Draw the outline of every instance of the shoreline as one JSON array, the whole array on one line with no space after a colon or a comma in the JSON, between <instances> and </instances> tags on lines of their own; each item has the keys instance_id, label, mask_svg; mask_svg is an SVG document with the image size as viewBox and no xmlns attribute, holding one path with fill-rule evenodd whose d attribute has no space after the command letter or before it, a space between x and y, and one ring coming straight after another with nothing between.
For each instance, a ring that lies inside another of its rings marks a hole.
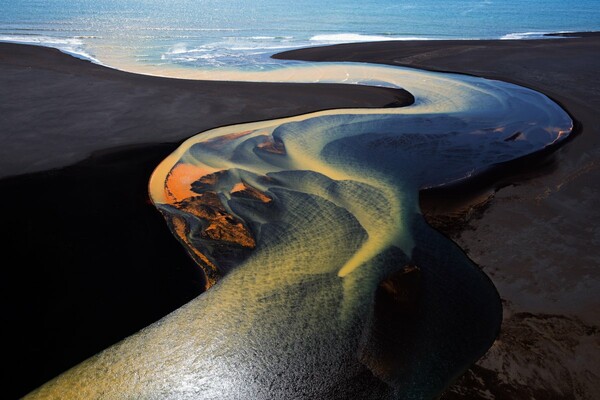
<instances>
[{"instance_id":1,"label":"shoreline","mask_svg":"<svg viewBox=\"0 0 600 400\"><path fill-rule=\"evenodd\" d=\"M135 144L179 142L201 131L231 124L232 116L239 115L235 122L249 122L307 113L324 109L338 108L373 107L377 108L410 104L414 98L404 90L351 85L329 84L270 83L190 80L150 76L121 71L71 57L51 48L0 43L0 61L3 71L1 96L12 99L0 111L6 117L0 121L1 140L6 144L0 151L0 178L70 165L83 160L95 151ZM34 132L43 129L47 142L40 145ZM15 154L10 147L28 148L26 154ZM64 125L69 122L74 125L65 130ZM44 96L53 100L49 105ZM52 82L53 88L48 88L48 82ZM85 131L85 136L76 132Z\"/></svg>"},{"instance_id":2,"label":"shoreline","mask_svg":"<svg viewBox=\"0 0 600 400\"><path fill-rule=\"evenodd\" d=\"M136 155L132 155L130 151L129 153L126 151L121 153L121 155L112 156L110 148L107 155L103 157L96 158L96 161L92 160L84 161L80 163L66 168L62 170L56 170L48 171L44 172L43 170L35 174L37 176L33 178L27 178L23 176L6 179L1 179L0 184L4 185L8 180L13 182L17 181L20 183L15 186L3 186L7 191L10 187L10 192L15 193L19 193L24 197L20 200L28 200L24 202L30 207L37 207L40 205L33 199L37 200L35 196L40 196L39 190L40 186L47 185L46 193L50 194L54 193L54 189L53 189L51 184L48 184L48 179L53 179L64 180L64 183L62 187L67 189L71 187L74 182L80 183L84 178L86 173L89 174L94 171L98 174L106 174L106 166L115 166L119 165L122 167L129 164L129 161L135 159L140 159L139 170L147 170L150 166L150 160L143 161L143 157L141 157L141 154L145 154L146 149L140 149L140 154ZM483 266L485 272L489 275L490 269L494 268L494 265L490 266L490 262L485 259L485 254L481 255L478 252L477 244L475 243L477 239L475 235L468 236L470 231L467 230L458 237L453 238L458 241L462 248L468 251L471 257L475 259L478 264ZM598 128L594 130L593 126L589 121L585 113L586 118L582 119L583 123L583 134L579 137L567 144L564 148L559 151L559 154L553 155L554 161L549 163L556 168L560 169L561 163L565 157L563 153L568 152L563 150L577 145L578 150L582 147L579 144L580 139L583 138L588 139L588 137L593 135L593 132L597 132ZM33 286L39 289L44 286L43 278L39 278L28 276L19 276L17 280L21 279L22 286L20 288L17 284L17 288L11 288L11 293L16 292L21 290L25 291L25 294L31 296L37 296L33 293L28 292L24 289L31 286L31 282L32 278L36 283ZM350 53L352 53L354 57L360 58L360 52L367 48L374 49L375 52L379 51L380 56L383 49L387 46L394 47L395 45L389 43L393 42L383 42L383 44L353 44L348 46L356 46ZM487 217L487 212L498 209L498 201L494 200L488 206L488 210L483 215L482 219L478 220L472 220L466 221L467 225L473 227L477 231L478 228L481 233L481 228L476 224L481 224ZM450 393L447 398L466 398L464 397L451 397L461 390L471 390L474 396L477 391L476 382L477 378L473 378L473 382L463 382L463 387L457 388L453 393L452 389ZM53 213L57 213L57 210L63 210L60 212L66 212L74 207L73 204L60 204L60 201L55 201L55 204L51 204L46 206L46 212ZM382 103L382 99L393 100L395 94L391 93L387 93L381 92L381 89L375 92L370 93L371 99L370 101ZM118 168L112 168L112 180L109 178L103 187L108 188L113 185L116 179L118 180L123 171ZM312 52L313 56L315 51L320 52L322 57L330 57L340 53L335 53L339 50L332 52L330 48L319 48L320 50L303 49L307 52ZM486 371L477 370L476 372L473 372L476 368L471 370L468 374L480 374L474 376L479 377L486 374L489 369L489 363L494 364L488 359L488 364L478 364L477 368L481 368ZM190 282L191 280L190 276L185 274L193 274L193 266L187 262L187 267L182 268L188 272L183 273L184 277L180 277L177 279L181 279L181 282L185 281ZM23 316L16 315L20 312L32 311L29 309L34 305L29 301L25 308L15 310L15 316L15 320L19 322L23 322ZM224 117L222 118L228 119L229 122L225 122L224 124L228 124L233 123L242 122L242 120L235 120L233 116L238 114L232 113L228 114L228 110L224 109L222 110ZM59 351L61 346L66 346L68 342L63 340L62 343L60 338L55 338L58 342L54 346L52 352L56 352L51 356L58 357ZM523 190L527 191L527 185L533 185L533 189L529 187L529 190L537 191L541 188L535 186L536 184L536 180L530 181L532 182L525 181L521 185L519 190ZM135 267L138 269L131 273L131 277L129 282L134 286L135 279L140 276L145 273L139 267ZM25 359L30 361L39 362L39 356L40 354L38 350L31 353L28 360L26 356ZM146 201L143 199L138 199L136 200L130 200L131 204L127 210L132 210L143 201ZM496 389L500 394L502 390L506 390L507 383L500 382L496 384ZM263 90L269 87L269 84L255 84L256 88L260 88L259 94L264 94ZM339 89L331 86L323 89L323 93L329 94ZM97 187L95 189L94 185L90 185L90 194L96 195L100 192ZM488 242L494 243L493 236L494 229L492 228L487 237ZM4 205L8 208L14 207L14 203L16 199L13 198ZM147 222L143 219L147 217L140 217L139 225L148 228ZM169 253L169 250L166 250L162 259L170 259L174 253ZM78 191L71 188L72 192L71 192L63 198L66 201L70 200L69 195L73 196L72 195ZM156 150L160 153L165 152L163 153L167 154L171 151L167 149L170 147L167 144L166 148L162 148L162 150ZM138 172L136 176L139 178L135 178L141 182L143 176L145 172ZM477 45L470 43L457 43L467 46L477 47L480 43L478 41ZM2 48L0 44L0 65L6 60L2 56ZM516 329L520 327L520 324L516 324L512 323L508 326L512 329ZM131 121L139 120L140 116L130 115L129 117ZM106 208L102 210L95 209L96 212L105 213L109 212L110 208ZM45 273L44 278L48 278L52 272L51 269L47 269ZM86 305L80 305L79 313L85 313ZM22 223L16 217L11 226L11 227L15 227L18 223ZM217 95L213 92L211 97L209 101L217 101ZM526 312L519 309L514 310L514 316ZM328 101L334 102L339 101L343 101L337 97L335 98L330 98ZM160 230L161 228L158 227L158 222L149 230ZM581 316L573 316L565 313L569 319L570 322L574 317L578 318ZM517 179L523 179L532 172L524 171L522 174L526 176ZM17 356L13 360L12 358L9 360L15 363L20 362ZM311 101L306 98L299 98L298 101L300 103L304 101ZM571 101L567 101L567 110L571 113L570 102ZM188 121L189 125L198 124L198 120L193 121ZM119 309L117 308L124 306L121 304L114 304L114 309ZM66 315L65 318L61 320L59 320L58 324L63 323L67 321ZM168 247L174 252L177 245L177 243L174 243L175 246ZM94 322L90 320L87 322L88 326L93 326ZM462 57L459 55L455 55L454 58L460 61ZM423 47L419 46L424 42L419 42L413 45L416 47ZM82 75L86 75L90 71L79 71ZM580 116L579 109L575 116L578 121ZM181 118L191 118L183 112ZM127 191L127 186L123 185L120 190ZM76 357L75 357L71 356L71 360L77 359L77 357L81 358L81 353ZM501 216L503 212L506 213L506 210L502 210L493 212L500 213ZM39 222L35 218L31 218L31 223ZM76 282L72 282L71 291L76 286ZM140 79L140 84L147 84L147 82L141 82L142 78L131 78L134 79ZM48 365L42 367L44 368L52 370L52 367ZM38 386L36 385L42 382L36 383L29 383L30 386ZM250 113L246 112L243 116L249 118ZM165 225L162 229L168 234L168 230ZM24 207L20 210L25 213L28 209ZM25 340L20 338L20 341L17 342L25 344ZM60 282L60 280L56 281L57 278L55 278L54 283L58 285ZM587 317L588 322L583 321L584 325L589 323L590 317ZM27 326L30 327L34 321L29 321ZM486 376L486 384L491 379L493 379ZM199 87L207 82L202 82L197 84ZM563 92L560 92L560 98L564 98ZM184 132L179 132L180 136L186 134L184 129ZM493 274L491 274L491 278L496 282L496 280ZM122 243L123 248L127 247L127 243ZM169 88L165 88L165 90L173 90L173 86ZM205 129L197 129L192 134L197 132ZM111 272L112 274L117 273L117 271L113 269ZM538 313L534 313L530 314L536 316L541 315ZM32 338L27 335L25 336L29 339L35 340L35 338ZM94 74L98 74L102 75L102 72L94 72L93 77ZM160 241L165 239L160 239L155 243L164 243ZM81 204L81 208L86 207L86 204ZM188 81L184 81L187 85L192 83ZM63 328L63 334L68 330L65 328ZM62 121L63 129L66 121ZM124 286L123 290L128 290L130 289ZM163 156L159 154L155 157L158 158ZM15 379L20 375L16 372ZM342 51L348 53L348 49L345 49ZM64 69L63 71L54 71L60 73L64 73ZM279 87L283 84L273 84ZM65 176L65 170L70 171ZM495 216L495 221L498 222L498 217ZM484 259L479 260L475 257L480 257ZM34 307L38 307L40 305L36 303ZM101 202L108 200L105 197ZM114 332L111 335L114 341ZM561 158L557 163L556 158ZM127 211L122 214L127 216ZM59 301L64 302L64 297ZM31 364L26 367L31 369ZM396 47L393 51L399 51ZM324 84L318 84L321 88ZM357 92L354 96L360 96ZM230 96L235 96L240 94L233 94ZM241 103L245 100L237 100ZM38 262L44 262L41 258ZM185 260L181 260L182 263L185 264ZM92 278L88 274L87 279ZM191 292L194 292L193 288L190 288ZM193 293L187 296L193 297ZM517 388L520 390L526 390L523 388ZM128 134L126 131L120 133ZM68 225L64 224L66 230ZM19 65L20 68L24 67L23 65ZM156 133L158 140L159 133ZM500 197L497 193L495 197ZM44 195L40 197L44 200ZM469 383L472 387L467 387ZM409 42L399 42L402 43L411 43ZM574 151L572 150L567 153L571 153ZM140 293L145 291L144 290L140 290ZM479 398L477 397L467 397L470 398ZM539 42L539 40L535 40L534 42ZM300 86L305 86L305 84L301 84ZM542 93L547 93L542 90L541 89ZM543 175L547 178L549 175ZM16 244L14 244L18 246L18 239ZM56 373L56 369L54 369L54 374ZM284 101L288 102L289 98ZM439 44L442 49L444 47ZM353 87L347 85L345 87ZM25 233L28 231L20 231ZM29 247L29 251L33 250ZM24 82L19 82L20 85ZM593 128L589 129L590 125ZM190 128L188 128L188 133L189 133ZM508 198L507 202L511 201ZM110 233L110 230L105 231ZM106 310L101 313L106 313ZM512 315L507 318L512 318ZM47 357L51 354L46 354ZM185 88L178 88L182 90ZM52 289L45 289L46 291ZM88 357L84 355L83 358ZM348 45L339 45L342 46L346 46ZM155 78L158 79L164 79L162 78ZM589 144L588 140L585 141ZM562 314L555 314L558 315L564 315ZM561 41L566 39L560 39ZM522 42L520 40L516 42ZM398 65L397 63L392 65ZM236 83L230 83L232 85ZM344 97L343 95L338 97ZM361 101L365 101L362 98ZM204 120L203 123L207 123ZM17 211L15 214L19 214ZM35 279L39 279L36 282ZM174 287L177 285L173 285L173 289ZM90 305L88 302L88 308ZM511 315L513 312L511 309ZM124 315L123 318L127 318ZM22 387L20 390L24 390ZM594 170L591 171L593 174ZM129 310L132 311L131 307ZM40 380L39 376L37 379ZM188 92L186 95L190 94ZM78 328L75 326L76 330ZM49 374L46 372L47 376ZM547 40L542 41L546 42ZM135 150L132 152L135 153ZM149 209L146 211L149 212ZM60 218L60 215L57 217ZM494 272L497 274L497 271ZM81 293L78 295L81 296ZM516 82L520 84L522 83ZM155 146L159 146L158 144ZM457 222L453 222L454 224ZM21 353L21 357L23 356ZM35 66L32 67L36 68ZM89 69L88 67L85 68ZM88 351L89 353L89 346Z\"/></svg>"},{"instance_id":3,"label":"shoreline","mask_svg":"<svg viewBox=\"0 0 600 400\"><path fill-rule=\"evenodd\" d=\"M354 44L284 53L277 56L309 60L374 62L446 72L463 73L511 82L542 92L566 109L579 126L580 133L554 153L533 163L526 162L522 170L497 182L494 187L474 192L473 202L465 204L463 190L422 197L420 201L434 208L428 216L429 221L448 235L489 275L503 298L505 313L502 332L496 345L444 395L443 399L455 399L514 398L591 399L600 396L599 334L600 300L596 294L600 289L600 252L589 242L596 243L600 216L597 210L600 197L595 185L600 179L600 122L596 112L600 105L600 82L597 77L600 64L596 56L600 48L600 34L596 32L566 39L425 43L399 43ZM451 204L447 207L439 207L440 200Z\"/></svg>"},{"instance_id":4,"label":"shoreline","mask_svg":"<svg viewBox=\"0 0 600 400\"><path fill-rule=\"evenodd\" d=\"M401 90L345 85L194 81L146 76L114 70L69 56L54 49L32 46L0 44L0 96L12 101L0 103L0 139L3 143L0 160L0 191L7 194L0 201L7 212L0 220L10 239L2 248L8 260L20 260L9 266L2 281L2 290L10 300L7 325L13 327L9 341L15 345L6 360L10 367L8 397L20 397L60 373L166 315L201 293L205 283L199 270L170 232L162 217L148 199L148 182L153 169L186 139L204 130L237 122L271 119L331 108L396 106L412 102L412 96Z\"/></svg>"},{"instance_id":5,"label":"shoreline","mask_svg":"<svg viewBox=\"0 0 600 400\"><path fill-rule=\"evenodd\" d=\"M371 40L352 40L345 42L330 43L299 46L292 46L288 49L283 48L271 54L270 58L279 54L294 51L301 51L309 48L320 47L328 47L350 44L362 43L363 44L383 42L416 42L439 41L483 41L528 40L541 40L550 39L556 37L568 38L573 37L586 37L595 35L599 31L587 31L566 30L562 31L546 31L512 32L495 37L451 37L430 35L418 36L392 36L388 39L383 39L387 36L373 36ZM106 63L88 53L84 50L78 51L69 50L51 41L47 43L40 41L12 40L4 40L0 39L0 43L51 48L56 49L67 55L102 66L124 72L143 74L154 76L162 76L160 75L147 74L140 70L131 70ZM337 35L361 36L361 34L347 33L341 33ZM78 40L78 36L69 39ZM369 38L369 35L364 35L364 38ZM181 67L184 69L190 69L190 67ZM264 55L269 55L269 52L265 52ZM82 41L81 45L85 45ZM175 64L174 67L179 66ZM175 78L175 76L169 76Z\"/></svg>"}]
</instances>

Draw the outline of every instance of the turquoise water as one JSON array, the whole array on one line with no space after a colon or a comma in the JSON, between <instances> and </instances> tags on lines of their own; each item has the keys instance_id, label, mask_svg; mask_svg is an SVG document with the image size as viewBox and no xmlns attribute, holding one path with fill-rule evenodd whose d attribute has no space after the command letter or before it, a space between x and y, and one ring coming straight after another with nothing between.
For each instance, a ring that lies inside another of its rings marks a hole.
<instances>
[{"instance_id":1,"label":"turquoise water","mask_svg":"<svg viewBox=\"0 0 600 400\"><path fill-rule=\"evenodd\" d=\"M0 0L0 40L48 45L110 64L183 65L193 67L261 67L273 53L292 48L358 41L399 39L488 38L511 38L538 37L545 32L600 30L600 0L571 1L557 0L539 1L463 1L339 0L335 2L308 0L293 2L281 0L172 0Z\"/></svg>"}]
</instances>

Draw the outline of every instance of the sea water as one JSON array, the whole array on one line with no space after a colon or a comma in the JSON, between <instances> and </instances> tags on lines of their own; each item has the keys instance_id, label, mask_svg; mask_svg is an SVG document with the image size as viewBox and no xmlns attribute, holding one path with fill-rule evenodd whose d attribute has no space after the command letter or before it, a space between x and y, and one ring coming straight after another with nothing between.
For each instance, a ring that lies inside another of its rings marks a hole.
<instances>
[{"instance_id":1,"label":"sea water","mask_svg":"<svg viewBox=\"0 0 600 400\"><path fill-rule=\"evenodd\" d=\"M0 0L0 40L51 46L108 65L135 70L137 66L169 67L262 69L275 62L268 57L274 53L300 47L362 41L422 39L512 38L537 38L549 32L600 30L600 0L473 1L397 0L340 0L329 2L314 0L291 1L287 0L57 0Z\"/></svg>"}]
</instances>

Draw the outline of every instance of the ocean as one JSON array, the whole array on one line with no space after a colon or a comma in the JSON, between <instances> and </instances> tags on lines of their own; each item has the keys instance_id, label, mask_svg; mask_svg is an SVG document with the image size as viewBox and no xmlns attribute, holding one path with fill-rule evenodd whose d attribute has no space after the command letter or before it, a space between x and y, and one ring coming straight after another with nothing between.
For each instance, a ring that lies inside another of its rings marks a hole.
<instances>
[{"instance_id":1,"label":"ocean","mask_svg":"<svg viewBox=\"0 0 600 400\"><path fill-rule=\"evenodd\" d=\"M334 2L307 0L292 2L288 0L68 0L0 0L0 41L18 42L56 47L68 53L108 65L129 70L144 66L213 69L263 69L276 62L268 57L275 53L293 48L362 41L421 39L426 40L442 39L539 38L550 32L600 30L600 0L571 1L567 0L444 1L426 0L338 0Z\"/></svg>"}]
</instances>

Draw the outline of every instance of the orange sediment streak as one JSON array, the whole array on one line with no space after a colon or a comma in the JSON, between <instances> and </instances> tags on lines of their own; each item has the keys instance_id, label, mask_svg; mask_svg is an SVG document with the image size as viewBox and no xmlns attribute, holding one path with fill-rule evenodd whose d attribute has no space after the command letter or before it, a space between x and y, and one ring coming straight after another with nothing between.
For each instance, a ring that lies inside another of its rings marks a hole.
<instances>
[{"instance_id":1,"label":"orange sediment streak","mask_svg":"<svg viewBox=\"0 0 600 400\"><path fill-rule=\"evenodd\" d=\"M206 280L205 290L211 287L216 283L219 276L218 269L212 262L191 243L188 237L189 229L184 219L180 217L175 217L170 220L175 234L185 245L185 247L196 262L201 267L204 272Z\"/></svg>"},{"instance_id":2,"label":"orange sediment streak","mask_svg":"<svg viewBox=\"0 0 600 400\"><path fill-rule=\"evenodd\" d=\"M234 257L234 253L252 249L257 245L253 236L242 220L228 211L219 195L215 190L221 179L227 175L227 171L223 171L182 163L176 165L167 174L165 181L165 197L166 203L192 218L184 217L164 211L163 215L170 224L174 234L184 245L190 255L202 269L206 278L206 288L213 286L221 276L223 272L219 266L223 256L219 251L215 252L215 245L220 248L226 245L228 257ZM231 190L232 195L238 196L269 203L272 199L249 185L239 181Z\"/></svg>"},{"instance_id":3,"label":"orange sediment streak","mask_svg":"<svg viewBox=\"0 0 600 400\"><path fill-rule=\"evenodd\" d=\"M280 142L275 142L272 137L267 137L265 141L257 146L259 149L275 154L284 155L286 154L286 150L284 145Z\"/></svg>"},{"instance_id":4,"label":"orange sediment streak","mask_svg":"<svg viewBox=\"0 0 600 400\"><path fill-rule=\"evenodd\" d=\"M242 182L238 182L240 183L235 184L231 190L232 195L233 193L240 192L246 189L246 185Z\"/></svg>"},{"instance_id":5,"label":"orange sediment streak","mask_svg":"<svg viewBox=\"0 0 600 400\"><path fill-rule=\"evenodd\" d=\"M225 242L248 248L252 248L256 245L254 239L241 220L227 212L220 200L215 192L206 192L173 205L178 209L209 223L201 232L202 238L212 240Z\"/></svg>"},{"instance_id":6,"label":"orange sediment streak","mask_svg":"<svg viewBox=\"0 0 600 400\"><path fill-rule=\"evenodd\" d=\"M219 256L213 252L213 245L219 243L233 249L252 249L257 245L251 233L242 221L228 211L214 189L226 172L203 165L198 166L186 163L177 163L169 170L164 172L164 196L162 203L167 204L195 218L189 219L163 211L163 215L169 223L174 234L183 243L189 254L202 269L206 278L206 290L214 285L223 273L219 267ZM240 182L231 190L239 196L250 198L266 203L271 202L270 198L252 187ZM231 135L230 139L243 136L247 133L243 135ZM197 219L204 222L200 223L193 222ZM193 243L191 237L196 237Z\"/></svg>"},{"instance_id":7,"label":"orange sediment streak","mask_svg":"<svg viewBox=\"0 0 600 400\"><path fill-rule=\"evenodd\" d=\"M253 133L255 130L247 130L245 131L232 133L213 138L208 140L204 142L204 145L209 147L216 148L221 147L221 146L248 135Z\"/></svg>"},{"instance_id":8,"label":"orange sediment streak","mask_svg":"<svg viewBox=\"0 0 600 400\"><path fill-rule=\"evenodd\" d=\"M235 184L230 193L234 196L249 198L260 201L263 203L269 203L273 200L271 198L254 187L250 186L243 182L238 182L240 183Z\"/></svg>"},{"instance_id":9,"label":"orange sediment streak","mask_svg":"<svg viewBox=\"0 0 600 400\"><path fill-rule=\"evenodd\" d=\"M206 175L213 173L218 170L207 167L200 167L189 164L181 163L172 168L167 176L165 182L165 198L170 203L178 202L196 195L198 194L191 190L193 183Z\"/></svg>"}]
</instances>

